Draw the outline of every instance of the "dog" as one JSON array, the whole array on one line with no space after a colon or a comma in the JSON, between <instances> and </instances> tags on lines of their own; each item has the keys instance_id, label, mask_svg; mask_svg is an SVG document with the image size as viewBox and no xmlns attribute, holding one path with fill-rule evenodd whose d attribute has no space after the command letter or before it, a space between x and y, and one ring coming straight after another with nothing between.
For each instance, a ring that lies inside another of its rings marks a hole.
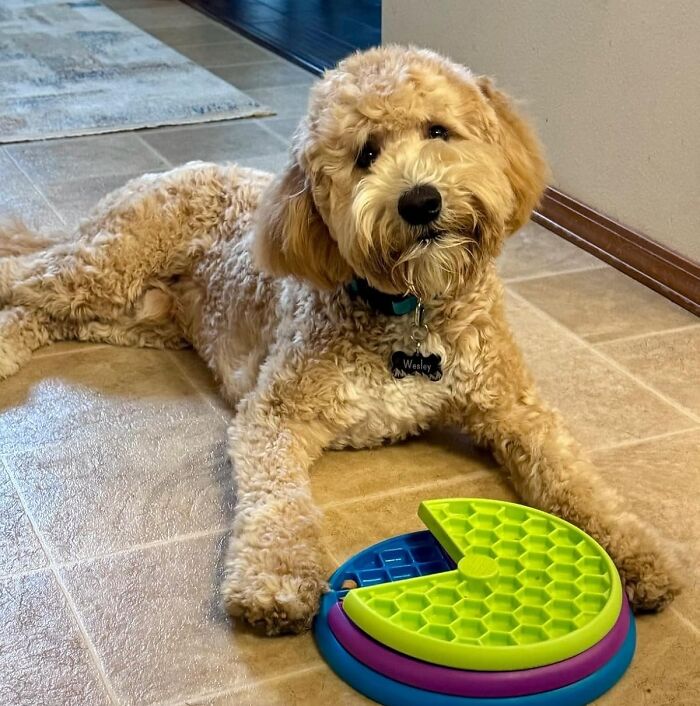
<instances>
[{"instance_id":1,"label":"dog","mask_svg":"<svg viewBox=\"0 0 700 706\"><path fill-rule=\"evenodd\" d=\"M227 610L272 634L307 630L326 585L320 563L320 514L309 491L309 469L325 448L374 447L444 425L456 427L493 452L524 502L567 519L595 537L614 559L635 609L661 610L680 591L679 570L666 545L605 486L555 412L539 399L504 317L503 289L493 264L506 238L526 222L544 190L548 171L537 139L512 102L494 83L429 50L388 45L349 56L311 89L309 109L294 135L290 164L279 177L233 165L192 163L158 175L144 175L104 198L74 234L57 241L16 225L0 231L0 379L12 374L41 346L64 339L164 348L192 345L208 365L235 412L228 432L237 488L237 504L221 593Z\"/></svg>"}]
</instances>

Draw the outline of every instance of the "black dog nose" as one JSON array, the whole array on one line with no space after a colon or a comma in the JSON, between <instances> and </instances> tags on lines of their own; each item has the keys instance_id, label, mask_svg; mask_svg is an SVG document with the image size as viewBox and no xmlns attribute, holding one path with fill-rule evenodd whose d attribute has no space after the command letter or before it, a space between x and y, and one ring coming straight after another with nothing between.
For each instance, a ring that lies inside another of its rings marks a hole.
<instances>
[{"instance_id":1,"label":"black dog nose","mask_svg":"<svg viewBox=\"0 0 700 706\"><path fill-rule=\"evenodd\" d=\"M399 199L398 204L398 211L402 218L411 225L425 225L433 221L439 216L442 202L440 193L434 186L425 185L418 185L403 193Z\"/></svg>"}]
</instances>

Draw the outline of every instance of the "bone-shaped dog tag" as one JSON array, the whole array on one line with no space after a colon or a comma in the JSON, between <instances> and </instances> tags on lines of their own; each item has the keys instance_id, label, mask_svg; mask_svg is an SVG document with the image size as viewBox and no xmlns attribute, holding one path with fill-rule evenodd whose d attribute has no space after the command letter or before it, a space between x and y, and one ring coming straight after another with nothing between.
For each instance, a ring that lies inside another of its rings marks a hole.
<instances>
[{"instance_id":1,"label":"bone-shaped dog tag","mask_svg":"<svg viewBox=\"0 0 700 706\"><path fill-rule=\"evenodd\" d=\"M411 339L415 346L415 351L412 355L400 350L392 353L390 368L394 378L401 379L411 375L422 375L432 381L438 381L442 378L441 357L436 354L422 355L421 347L428 336L429 331L424 319L424 308L422 300L418 297L418 303L415 311L413 325L411 333Z\"/></svg>"},{"instance_id":2,"label":"bone-shaped dog tag","mask_svg":"<svg viewBox=\"0 0 700 706\"><path fill-rule=\"evenodd\" d=\"M433 381L439 381L442 377L441 359L439 355L433 354L424 356L419 352L412 354L408 354L402 351L396 351L392 354L391 363L391 371L394 378L401 379L409 375L422 375Z\"/></svg>"}]
</instances>

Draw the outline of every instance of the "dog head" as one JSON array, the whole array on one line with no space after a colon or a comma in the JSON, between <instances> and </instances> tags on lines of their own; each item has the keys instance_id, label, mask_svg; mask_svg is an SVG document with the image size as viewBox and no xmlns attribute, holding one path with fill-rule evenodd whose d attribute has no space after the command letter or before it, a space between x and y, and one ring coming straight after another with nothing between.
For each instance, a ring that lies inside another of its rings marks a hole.
<instances>
[{"instance_id":1,"label":"dog head","mask_svg":"<svg viewBox=\"0 0 700 706\"><path fill-rule=\"evenodd\" d=\"M399 294L411 291L425 298L451 293L477 274L499 251L504 238L525 223L544 189L546 170L538 142L525 122L518 116L508 98L488 80L430 51L391 46L354 54L327 73L312 89L309 110L294 138L291 165L267 190L257 220L257 259L264 269L279 275L296 275L323 287L335 287L357 274L382 291Z\"/></svg>"}]
</instances>

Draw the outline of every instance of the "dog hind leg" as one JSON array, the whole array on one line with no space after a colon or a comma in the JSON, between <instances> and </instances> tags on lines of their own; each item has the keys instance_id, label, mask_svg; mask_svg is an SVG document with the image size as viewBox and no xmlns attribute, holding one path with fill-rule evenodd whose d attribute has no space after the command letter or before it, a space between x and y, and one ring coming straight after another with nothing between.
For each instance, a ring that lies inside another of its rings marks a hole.
<instances>
[{"instance_id":1,"label":"dog hind leg","mask_svg":"<svg viewBox=\"0 0 700 706\"><path fill-rule=\"evenodd\" d=\"M58 246L60 242L66 238L66 234L60 233L47 234L33 231L25 226L19 221L13 220L0 222L0 306L5 305L9 302L12 290L20 282L39 269L40 258L36 257L38 253Z\"/></svg>"},{"instance_id":2,"label":"dog hind leg","mask_svg":"<svg viewBox=\"0 0 700 706\"><path fill-rule=\"evenodd\" d=\"M0 381L18 371L31 357L33 352L54 340L60 335L58 330L52 330L51 322L38 312L34 312L24 307L11 307L0 310Z\"/></svg>"},{"instance_id":3,"label":"dog hind leg","mask_svg":"<svg viewBox=\"0 0 700 706\"><path fill-rule=\"evenodd\" d=\"M72 325L71 337L80 340L124 346L156 348L181 348L189 345L174 313L174 300L167 287L156 285L145 291L132 310L124 312L120 315L108 321L93 320Z\"/></svg>"},{"instance_id":4,"label":"dog hind leg","mask_svg":"<svg viewBox=\"0 0 700 706\"><path fill-rule=\"evenodd\" d=\"M27 312L41 312L41 321L49 322L60 336L33 336L34 341L68 338L141 346L174 347L183 345L183 336L172 313L172 298L168 291L169 281L185 274L192 263L196 244L211 237L221 217L220 201L212 196L193 207L191 194L218 174L213 168L180 169L161 176L148 175L133 181L104 199L75 233L59 238L47 237L16 224L0 227L0 306L21 307L24 331L27 325ZM32 346L21 346L23 352L5 365L10 373L25 361ZM4 316L12 325L11 341L15 341L18 322L16 310Z\"/></svg>"}]
</instances>

